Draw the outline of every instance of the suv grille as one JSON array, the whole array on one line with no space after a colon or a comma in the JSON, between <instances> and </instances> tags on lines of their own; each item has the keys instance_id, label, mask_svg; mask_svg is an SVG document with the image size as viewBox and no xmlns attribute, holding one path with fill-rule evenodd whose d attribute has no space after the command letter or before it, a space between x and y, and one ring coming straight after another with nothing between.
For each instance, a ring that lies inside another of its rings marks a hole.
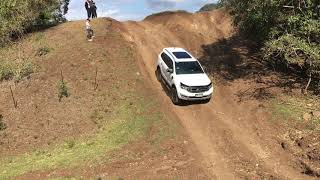
<instances>
[{"instance_id":1,"label":"suv grille","mask_svg":"<svg viewBox=\"0 0 320 180\"><path fill-rule=\"evenodd\" d=\"M207 85L209 86L190 86L188 89L189 92L194 93L202 93L208 91L211 87L211 85Z\"/></svg>"}]
</instances>

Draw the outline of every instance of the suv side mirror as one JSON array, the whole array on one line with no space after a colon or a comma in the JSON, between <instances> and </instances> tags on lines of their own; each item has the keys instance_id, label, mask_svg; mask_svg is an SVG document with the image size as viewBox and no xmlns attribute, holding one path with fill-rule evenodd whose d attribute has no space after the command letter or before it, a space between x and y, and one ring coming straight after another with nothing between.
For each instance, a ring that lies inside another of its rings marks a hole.
<instances>
[{"instance_id":1,"label":"suv side mirror","mask_svg":"<svg viewBox=\"0 0 320 180\"><path fill-rule=\"evenodd\" d=\"M167 73L168 72L172 74L173 73L173 69L167 69Z\"/></svg>"}]
</instances>

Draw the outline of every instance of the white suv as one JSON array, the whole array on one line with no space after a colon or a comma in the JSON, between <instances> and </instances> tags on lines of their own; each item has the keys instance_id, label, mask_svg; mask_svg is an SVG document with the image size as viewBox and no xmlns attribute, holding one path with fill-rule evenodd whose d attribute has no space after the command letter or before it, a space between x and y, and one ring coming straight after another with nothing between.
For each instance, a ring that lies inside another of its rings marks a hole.
<instances>
[{"instance_id":1,"label":"white suv","mask_svg":"<svg viewBox=\"0 0 320 180\"><path fill-rule=\"evenodd\" d=\"M181 48L166 48L159 54L156 72L157 79L164 82L170 90L172 102L177 105L181 103L181 100L185 100L189 101L196 100L205 100L209 102L211 98L213 91L213 86L211 81L206 74L203 69L198 60L185 50Z\"/></svg>"}]
</instances>

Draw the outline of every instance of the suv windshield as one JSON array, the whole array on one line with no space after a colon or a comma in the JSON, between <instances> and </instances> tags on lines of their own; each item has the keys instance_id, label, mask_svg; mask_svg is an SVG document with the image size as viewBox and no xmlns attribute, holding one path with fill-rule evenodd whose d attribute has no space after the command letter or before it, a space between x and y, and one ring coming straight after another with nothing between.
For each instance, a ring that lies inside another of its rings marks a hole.
<instances>
[{"instance_id":1,"label":"suv windshield","mask_svg":"<svg viewBox=\"0 0 320 180\"><path fill-rule=\"evenodd\" d=\"M177 75L182 74L200 74L204 73L198 61L190 61L188 62L177 62L175 63L176 73Z\"/></svg>"},{"instance_id":2,"label":"suv windshield","mask_svg":"<svg viewBox=\"0 0 320 180\"><path fill-rule=\"evenodd\" d=\"M174 56L179 59L188 59L192 57L187 53L185 52L173 52Z\"/></svg>"}]
</instances>

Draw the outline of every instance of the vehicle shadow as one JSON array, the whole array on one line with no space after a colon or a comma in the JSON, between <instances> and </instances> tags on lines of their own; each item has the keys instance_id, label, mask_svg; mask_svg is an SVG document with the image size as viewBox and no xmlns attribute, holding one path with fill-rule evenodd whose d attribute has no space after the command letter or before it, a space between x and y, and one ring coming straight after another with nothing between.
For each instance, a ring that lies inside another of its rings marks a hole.
<instances>
[{"instance_id":1,"label":"vehicle shadow","mask_svg":"<svg viewBox=\"0 0 320 180\"><path fill-rule=\"evenodd\" d=\"M183 101L177 106L191 106L193 105L206 104L210 102L207 100L195 100L193 101ZM163 79L158 82L161 84L162 89L171 101L171 90L170 88ZM156 77L156 70L154 73Z\"/></svg>"},{"instance_id":2,"label":"vehicle shadow","mask_svg":"<svg viewBox=\"0 0 320 180\"><path fill-rule=\"evenodd\" d=\"M198 59L205 68L207 73L215 78L216 83L227 86L236 81L241 82L247 81L253 82L248 89L237 92L236 93L240 100L238 101L242 101L246 99L268 99L274 97L274 93L273 90L281 91L285 93L296 93L304 87L306 80L288 71L278 71L278 69L273 69L269 64L262 60L262 56L259 54L257 46L241 37L238 34L228 39L223 39L211 44L202 46L203 55Z\"/></svg>"}]
</instances>

